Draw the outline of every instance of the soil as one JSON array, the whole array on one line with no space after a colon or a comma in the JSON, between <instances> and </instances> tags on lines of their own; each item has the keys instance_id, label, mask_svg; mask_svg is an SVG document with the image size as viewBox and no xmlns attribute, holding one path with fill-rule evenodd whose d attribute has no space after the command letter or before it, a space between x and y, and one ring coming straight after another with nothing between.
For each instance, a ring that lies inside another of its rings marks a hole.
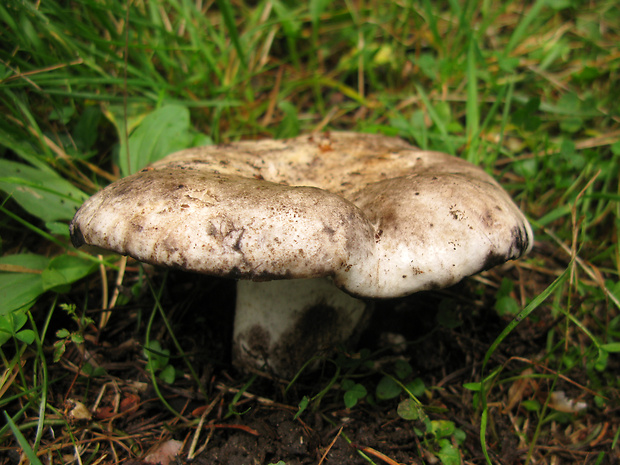
<instances>
[{"instance_id":1,"label":"soil","mask_svg":"<svg viewBox=\"0 0 620 465\"><path fill-rule=\"evenodd\" d=\"M173 272L165 273L146 268L155 289L165 289L160 301L177 339L199 380L198 384L179 353L143 279L129 267L123 293L133 292L128 304L115 307L108 325L100 332L94 324L87 328L81 350L71 344L59 363L48 362L51 382L48 400L69 422L69 426L50 426L42 438L40 447L55 463L75 461L75 438L79 438L83 464L87 456L105 463L139 464L163 442L177 440L182 448L179 457L158 456L161 463L187 463L217 465L289 464L432 464L485 463L479 436L481 408L475 392L463 386L480 380L482 361L488 348L510 319L499 317L494 309L493 289L472 279L442 292L421 293L404 299L377 302L374 315L356 350L336 354L315 372L305 373L293 382L258 373L238 373L229 361L235 290L232 282ZM534 428L522 423L536 420L521 404L510 405L515 384L495 385L489 396L488 451L494 463L509 465L524 464L528 444L517 432L531 436ZM553 324L545 314L523 322L502 344L491 359L489 370L500 365L518 375L528 366L517 360L533 358L545 347L547 330ZM538 463L595 463L599 452L609 449L616 424L595 443L576 442L565 424L559 437L539 437ZM413 369L401 382L422 381L426 389L420 397L425 412L416 420L404 419L398 412L399 405L409 397L402 392L390 400L377 400L375 389L386 373L394 374L399 360ZM171 353L170 363L176 370L176 380L171 385L158 379L156 386L146 368L143 344L153 309L150 337ZM365 387L368 393L352 409L345 406L342 382L346 377ZM544 398L543 393L551 387L551 381L539 380L521 385L520 400ZM15 445L0 453L0 464L16 463ZM59 314L47 334L54 334L61 326L70 328L73 322ZM94 414L91 419L76 416L78 401ZM561 383L568 396L583 393L571 383ZM105 374L84 376L88 364L99 367ZM72 295L78 307L88 283ZM486 273L484 279L490 283L502 281L500 275ZM97 286L91 284L89 302L98 301ZM447 434L428 430L428 426L453 428ZM88 312L96 322L101 312ZM300 413L300 404L309 399L307 407Z\"/></svg>"}]
</instances>

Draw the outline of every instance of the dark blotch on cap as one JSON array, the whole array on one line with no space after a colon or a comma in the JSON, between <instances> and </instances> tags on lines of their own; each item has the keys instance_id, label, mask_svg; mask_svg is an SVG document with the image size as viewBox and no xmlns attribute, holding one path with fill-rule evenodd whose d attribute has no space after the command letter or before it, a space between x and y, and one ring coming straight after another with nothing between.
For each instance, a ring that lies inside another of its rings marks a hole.
<instances>
[{"instance_id":1,"label":"dark blotch on cap","mask_svg":"<svg viewBox=\"0 0 620 465\"><path fill-rule=\"evenodd\" d=\"M72 221L69 226L70 232L70 238L72 243L75 248L78 248L86 244L85 239L80 228L76 226L74 222Z\"/></svg>"}]
</instances>

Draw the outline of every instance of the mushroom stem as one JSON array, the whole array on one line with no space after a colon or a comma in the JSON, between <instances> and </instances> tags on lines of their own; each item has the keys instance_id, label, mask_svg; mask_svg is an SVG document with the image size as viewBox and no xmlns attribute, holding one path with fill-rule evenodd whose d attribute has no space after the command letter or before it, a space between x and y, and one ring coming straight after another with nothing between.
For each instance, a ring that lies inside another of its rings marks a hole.
<instances>
[{"instance_id":1,"label":"mushroom stem","mask_svg":"<svg viewBox=\"0 0 620 465\"><path fill-rule=\"evenodd\" d=\"M266 369L284 377L292 377L309 360L318 355L324 355L339 345L354 342L361 332L371 313L371 305L347 294L337 288L329 278L314 278L282 281L256 282L240 280L237 284L237 298L233 340L233 363L240 368Z\"/></svg>"}]
</instances>

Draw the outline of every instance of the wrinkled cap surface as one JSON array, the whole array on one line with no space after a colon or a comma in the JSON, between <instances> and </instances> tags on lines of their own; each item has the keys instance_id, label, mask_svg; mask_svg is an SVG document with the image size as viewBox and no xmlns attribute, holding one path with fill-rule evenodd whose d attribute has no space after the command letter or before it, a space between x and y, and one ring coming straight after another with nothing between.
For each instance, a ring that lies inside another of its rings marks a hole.
<instances>
[{"instance_id":1,"label":"wrinkled cap surface","mask_svg":"<svg viewBox=\"0 0 620 465\"><path fill-rule=\"evenodd\" d=\"M111 184L85 202L69 225L74 245L91 244L146 262L230 278L260 280L330 276L339 287L359 297L398 297L422 290L449 286L467 276L520 256L532 248L533 236L529 223L502 187L483 170L463 160L442 153L419 150L400 139L378 135L336 132L284 140L247 141L224 145L199 147L172 154L142 171Z\"/></svg>"}]
</instances>

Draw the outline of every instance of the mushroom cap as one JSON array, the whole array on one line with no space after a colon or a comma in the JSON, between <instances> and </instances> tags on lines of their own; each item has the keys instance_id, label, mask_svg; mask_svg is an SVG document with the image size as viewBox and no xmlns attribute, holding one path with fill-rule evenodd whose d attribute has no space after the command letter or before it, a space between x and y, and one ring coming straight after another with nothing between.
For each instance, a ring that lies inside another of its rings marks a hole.
<instances>
[{"instance_id":1,"label":"mushroom cap","mask_svg":"<svg viewBox=\"0 0 620 465\"><path fill-rule=\"evenodd\" d=\"M347 132L333 132L284 140L246 141L223 145L194 148L171 154L148 168L113 183L87 200L76 214L70 226L73 243L94 245L136 258L141 261L213 275L240 279L261 280L331 276L338 287L357 297L398 297L422 290L449 286L468 276L522 255L532 247L533 234L529 223L502 187L485 171L461 159L443 153L419 150L399 138Z\"/></svg>"}]
</instances>

